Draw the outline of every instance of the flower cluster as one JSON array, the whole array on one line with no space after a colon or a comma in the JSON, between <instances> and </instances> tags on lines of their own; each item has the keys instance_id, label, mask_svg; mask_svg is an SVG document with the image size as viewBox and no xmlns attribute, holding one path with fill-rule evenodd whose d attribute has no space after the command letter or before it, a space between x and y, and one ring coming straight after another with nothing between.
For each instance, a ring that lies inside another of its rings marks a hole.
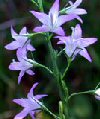
<instances>
[{"instance_id":1,"label":"flower cluster","mask_svg":"<svg viewBox=\"0 0 100 119\"><path fill-rule=\"evenodd\" d=\"M4 47L9 50L17 50L16 53L18 61L16 62L14 59L12 62L9 66L9 69L12 70L20 70L20 73L18 77L18 83L22 82L21 81L21 79L25 72L30 75L34 75L34 73L30 68L34 67L33 66L33 64L29 62L29 59L27 57L27 52L29 51L33 51L36 49L30 44L30 40L25 36L24 35L28 34L26 27L22 28L22 29L19 34L16 33L12 27L11 26L11 30L12 38L16 40L14 41L13 41Z\"/></svg>"},{"instance_id":2,"label":"flower cluster","mask_svg":"<svg viewBox=\"0 0 100 119\"><path fill-rule=\"evenodd\" d=\"M82 31L81 26L82 25L78 24L74 27L71 27L72 31L71 35L66 36L65 33L65 32L62 27L63 24L72 20L76 19L81 23L83 23L82 18L81 20L80 15L83 15L87 13L85 9L80 8L76 8L81 4L82 0L76 0L75 4L70 1L69 2L70 5L61 10L59 8L59 0L55 0L54 4L53 5L50 9L49 13L47 14L43 12L30 11L42 24L42 26L36 27L33 30L33 31L38 33L43 32L47 32L54 33L57 35L53 38L57 38L60 40L56 43L59 44L64 44L65 46L64 50L69 60L70 58L72 62L78 54L79 54L91 62L92 60L86 49L89 45L94 44L97 40L97 38L83 38L82 35ZM29 35L30 35L27 31L26 27L22 28L22 29L19 34L16 33L12 27L11 26L11 30L12 38L15 40L5 46L6 49L11 50L17 50L16 53L16 54L18 61L13 60L10 64L9 67L10 70L16 70L20 71L18 78L18 84L20 84L21 80L25 73L26 73L33 76L35 74L32 69L36 63L35 60L29 59L28 59L27 55L30 50L31 52L35 51L35 49L31 44L31 42L28 36ZM34 114L36 110L41 108L39 104L36 100L38 100L47 95L38 95L34 96L33 93L34 88L37 86L37 83L33 85L33 86L28 94L26 99L14 99L13 102L14 102L23 107L24 107L23 111L22 111L14 117L16 118L14 119L22 119L28 115L26 114L30 114L30 116L34 119ZM96 98L99 99L100 99L100 97L98 98L98 91L94 93L97 94ZM50 71L47 67L46 69Z\"/></svg>"}]
</instances>

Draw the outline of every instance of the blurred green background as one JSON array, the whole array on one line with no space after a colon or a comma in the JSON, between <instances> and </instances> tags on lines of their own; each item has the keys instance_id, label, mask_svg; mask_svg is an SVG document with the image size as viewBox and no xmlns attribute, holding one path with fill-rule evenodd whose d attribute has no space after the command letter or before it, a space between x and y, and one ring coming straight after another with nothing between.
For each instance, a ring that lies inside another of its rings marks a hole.
<instances>
[{"instance_id":1,"label":"blurred green background","mask_svg":"<svg viewBox=\"0 0 100 119\"><path fill-rule=\"evenodd\" d=\"M12 59L16 59L15 51L8 51L3 47L7 44L12 41L10 30L11 25L18 33L20 31L22 27L26 26L27 27L29 32L32 32L32 29L36 26L40 24L40 22L33 16L29 12L29 11L34 9L34 10L38 11L37 7L29 0L0 0L0 119L13 119L14 115L18 113L22 108L12 102L12 99L17 98L26 97L26 95L30 88L33 84L34 83L38 81L40 84L35 91L41 93L46 93L49 95L43 101L47 106L51 110L56 113L58 110L58 103L59 99L58 90L51 76L44 70L38 69L34 69L34 70L36 74L34 77L30 77L29 75L25 74L20 85L19 86L17 82L18 72L16 71L9 71L8 67ZM87 10L88 14L82 17L84 24L81 25L83 29L83 36L86 37L98 37L98 42L88 48L89 53L93 60L94 61L90 64L87 60L82 57L78 56L72 64L66 77L66 83L70 89L69 93L70 93L94 89L100 80L100 43L99 45L100 39L99 41L100 35L100 0L83 0L83 2L80 6ZM96 100L94 96L88 95L80 95L82 96L77 96L73 98L70 102L70 114L72 115L72 119L100 119L100 101ZM39 62L48 66L50 65L50 61L49 54L47 50L47 46L43 36L40 35L32 38L32 43L36 49L36 50L33 54L34 58ZM75 24L80 23L76 20L72 21L74 22L67 23L63 26L66 31L66 35L71 33L70 26L75 26ZM60 66L58 67L63 71L65 67L66 65L67 67L67 61L63 54L59 61ZM46 13L47 13L49 9L54 1L55 0L43 0L44 6ZM62 47L56 45L56 40L52 39L53 46L59 50ZM66 3L67 0L60 0L60 5L62 9ZM47 119L46 115L45 118L43 116L42 119ZM41 119L39 116L38 114L38 119Z\"/></svg>"}]
</instances>

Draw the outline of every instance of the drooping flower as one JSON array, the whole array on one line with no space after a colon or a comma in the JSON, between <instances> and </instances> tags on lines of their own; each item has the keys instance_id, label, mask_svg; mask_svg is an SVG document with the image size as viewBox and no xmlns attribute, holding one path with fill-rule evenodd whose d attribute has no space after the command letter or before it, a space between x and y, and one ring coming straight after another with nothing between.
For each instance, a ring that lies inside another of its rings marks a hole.
<instances>
[{"instance_id":1,"label":"drooping flower","mask_svg":"<svg viewBox=\"0 0 100 119\"><path fill-rule=\"evenodd\" d=\"M76 0L76 2L74 3L70 1L69 2L70 6L65 8L64 11L66 14L74 14L78 16L77 19L81 22L83 22L79 15L82 15L87 14L86 10L81 8L77 8L82 2L84 0Z\"/></svg>"},{"instance_id":2,"label":"drooping flower","mask_svg":"<svg viewBox=\"0 0 100 119\"><path fill-rule=\"evenodd\" d=\"M5 46L6 49L9 50L17 50L19 48L23 48L25 45L26 49L27 50L34 51L35 49L30 43L30 41L27 36L23 36L27 34L28 34L26 27L22 28L22 29L19 34L16 33L12 27L11 28L11 34L13 39L15 39L15 40Z\"/></svg>"},{"instance_id":3,"label":"drooping flower","mask_svg":"<svg viewBox=\"0 0 100 119\"><path fill-rule=\"evenodd\" d=\"M75 58L77 54L79 54L91 62L92 60L89 55L86 49L86 47L96 42L97 40L97 38L82 38L82 32L81 28L79 24L77 24L75 28L73 26L72 28L72 32L71 36L63 36L65 37L61 36L57 36L56 38L59 38L60 41L58 41L58 44L65 44L65 51L69 58L70 56L73 60Z\"/></svg>"},{"instance_id":4,"label":"drooping flower","mask_svg":"<svg viewBox=\"0 0 100 119\"><path fill-rule=\"evenodd\" d=\"M38 19L39 19L39 20L43 25L39 27L37 27L33 30L36 32L53 32L59 35L65 35L64 31L61 26L63 24L68 21L70 21L77 17L78 16L70 14L68 15L60 15L59 12L59 0L55 0L55 1L48 14L48 15L42 12L31 11L32 14Z\"/></svg>"},{"instance_id":5,"label":"drooping flower","mask_svg":"<svg viewBox=\"0 0 100 119\"><path fill-rule=\"evenodd\" d=\"M16 119L21 119L25 118L29 113L32 118L33 119L35 119L34 114L36 111L37 109L38 111L41 107L40 106L34 99L39 100L48 95L43 95L39 94L34 96L34 90L38 84L39 83L35 83L32 88L31 88L29 93L27 94L27 98L15 99L14 98L13 102L17 103L17 104L22 106L24 109L18 114L13 118Z\"/></svg>"},{"instance_id":6,"label":"drooping flower","mask_svg":"<svg viewBox=\"0 0 100 119\"><path fill-rule=\"evenodd\" d=\"M100 88L98 88L95 92L96 96L94 97L99 100L100 100Z\"/></svg>"},{"instance_id":7,"label":"drooping flower","mask_svg":"<svg viewBox=\"0 0 100 119\"><path fill-rule=\"evenodd\" d=\"M34 75L35 74L31 69L33 66L33 62L34 64L33 60L29 59L20 59L22 60L15 62L17 61L12 60L14 61L9 65L9 69L12 70L19 70L20 72L18 78L18 85L21 81L21 79L24 75L26 73L30 75Z\"/></svg>"}]
</instances>

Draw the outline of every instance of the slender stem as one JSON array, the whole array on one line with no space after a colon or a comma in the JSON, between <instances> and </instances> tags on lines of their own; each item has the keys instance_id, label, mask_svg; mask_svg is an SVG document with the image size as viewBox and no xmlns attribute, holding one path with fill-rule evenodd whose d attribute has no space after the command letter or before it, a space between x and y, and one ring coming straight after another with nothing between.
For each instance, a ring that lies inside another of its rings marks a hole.
<instances>
[{"instance_id":1,"label":"slender stem","mask_svg":"<svg viewBox=\"0 0 100 119\"><path fill-rule=\"evenodd\" d=\"M99 87L100 83L100 82L99 82L95 89L97 89Z\"/></svg>"},{"instance_id":2,"label":"slender stem","mask_svg":"<svg viewBox=\"0 0 100 119\"><path fill-rule=\"evenodd\" d=\"M68 98L69 101L72 97L79 95L86 94L92 94L96 91L94 90L90 90L88 91L76 93L71 94Z\"/></svg>"},{"instance_id":3,"label":"slender stem","mask_svg":"<svg viewBox=\"0 0 100 119\"><path fill-rule=\"evenodd\" d=\"M15 35L18 36L25 36L29 38L30 38L36 35L40 34L45 35L45 33L41 32L36 32L38 33L33 33L20 35Z\"/></svg>"},{"instance_id":4,"label":"slender stem","mask_svg":"<svg viewBox=\"0 0 100 119\"><path fill-rule=\"evenodd\" d=\"M33 0L31 0L34 5L35 3L37 7L39 7L37 3Z\"/></svg>"},{"instance_id":5,"label":"slender stem","mask_svg":"<svg viewBox=\"0 0 100 119\"><path fill-rule=\"evenodd\" d=\"M39 6L40 11L43 12L44 12L43 6L42 2L43 4L42 0L38 0Z\"/></svg>"},{"instance_id":6,"label":"slender stem","mask_svg":"<svg viewBox=\"0 0 100 119\"><path fill-rule=\"evenodd\" d=\"M39 101L33 97L33 100L37 103L47 112L51 115L56 119L61 119L61 118L57 116L53 113L44 105Z\"/></svg>"},{"instance_id":7,"label":"slender stem","mask_svg":"<svg viewBox=\"0 0 100 119\"><path fill-rule=\"evenodd\" d=\"M56 81L59 88L59 94L62 102L63 108L63 113L62 111L63 118L69 119L68 114L68 90L65 83L62 79L60 75L60 74L57 64L57 53L53 48L50 40L51 36L48 36L48 46L51 59L51 60L53 67L53 71L56 76L55 79L56 77Z\"/></svg>"},{"instance_id":8,"label":"slender stem","mask_svg":"<svg viewBox=\"0 0 100 119\"><path fill-rule=\"evenodd\" d=\"M45 69L51 74L54 75L54 73L47 67L41 64L40 64L37 66Z\"/></svg>"},{"instance_id":9,"label":"slender stem","mask_svg":"<svg viewBox=\"0 0 100 119\"><path fill-rule=\"evenodd\" d=\"M58 57L62 54L65 49L63 49L57 54L57 58Z\"/></svg>"},{"instance_id":10,"label":"slender stem","mask_svg":"<svg viewBox=\"0 0 100 119\"><path fill-rule=\"evenodd\" d=\"M57 55L56 52L53 48L50 40L52 36L51 34L50 37L49 35L47 41L48 39L48 46L51 60L53 67L53 71L58 81L59 77L59 71L57 65L57 61L56 63L57 59Z\"/></svg>"},{"instance_id":11,"label":"slender stem","mask_svg":"<svg viewBox=\"0 0 100 119\"><path fill-rule=\"evenodd\" d=\"M68 65L65 70L62 76L62 80L63 80L68 70L71 63L71 59L68 59Z\"/></svg>"}]
</instances>

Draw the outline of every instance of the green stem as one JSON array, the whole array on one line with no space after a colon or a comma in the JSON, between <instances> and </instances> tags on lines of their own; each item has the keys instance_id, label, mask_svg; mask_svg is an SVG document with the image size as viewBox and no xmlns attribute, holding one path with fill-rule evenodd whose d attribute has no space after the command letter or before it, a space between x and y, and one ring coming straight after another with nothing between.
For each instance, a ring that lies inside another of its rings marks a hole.
<instances>
[{"instance_id":1,"label":"green stem","mask_svg":"<svg viewBox=\"0 0 100 119\"><path fill-rule=\"evenodd\" d=\"M64 110L63 108L63 113L62 114L64 118L69 119L68 116L68 90L65 83L62 79L60 75L60 74L57 63L57 53L53 48L50 40L51 36L48 36L48 40L47 38L48 44L49 52L52 64L53 68L53 73L54 73L56 77L55 76L57 84L59 88L59 93L62 103ZM65 118L64 116L65 113ZM60 114L61 116L61 113Z\"/></svg>"},{"instance_id":2,"label":"green stem","mask_svg":"<svg viewBox=\"0 0 100 119\"><path fill-rule=\"evenodd\" d=\"M20 35L15 35L18 36L25 36L29 38L30 38L36 35L40 34L45 35L45 33L41 32L36 32L38 33L33 33Z\"/></svg>"},{"instance_id":3,"label":"green stem","mask_svg":"<svg viewBox=\"0 0 100 119\"><path fill-rule=\"evenodd\" d=\"M79 95L86 94L94 94L95 90L90 90L88 91L76 93L71 94L68 98L69 101L72 97Z\"/></svg>"},{"instance_id":4,"label":"green stem","mask_svg":"<svg viewBox=\"0 0 100 119\"><path fill-rule=\"evenodd\" d=\"M61 118L57 116L53 113L44 105L39 101L33 97L33 100L37 103L47 112L51 115L56 119L61 119Z\"/></svg>"},{"instance_id":5,"label":"green stem","mask_svg":"<svg viewBox=\"0 0 100 119\"><path fill-rule=\"evenodd\" d=\"M38 64L38 68L39 67L46 69L50 74L54 75L54 73L47 67L41 64Z\"/></svg>"},{"instance_id":6,"label":"green stem","mask_svg":"<svg viewBox=\"0 0 100 119\"><path fill-rule=\"evenodd\" d=\"M34 5L35 3L37 7L39 7L37 3L38 2L36 2L33 0L31 0Z\"/></svg>"},{"instance_id":7,"label":"green stem","mask_svg":"<svg viewBox=\"0 0 100 119\"><path fill-rule=\"evenodd\" d=\"M44 12L43 6L42 2L43 4L42 0L38 0L39 6L40 11L43 12Z\"/></svg>"},{"instance_id":8,"label":"green stem","mask_svg":"<svg viewBox=\"0 0 100 119\"><path fill-rule=\"evenodd\" d=\"M99 89L98 88L100 84L100 82L99 82L95 89Z\"/></svg>"},{"instance_id":9,"label":"green stem","mask_svg":"<svg viewBox=\"0 0 100 119\"><path fill-rule=\"evenodd\" d=\"M71 59L69 57L68 61L68 65L65 70L62 76L62 81L66 75L67 72L71 63Z\"/></svg>"}]
</instances>

